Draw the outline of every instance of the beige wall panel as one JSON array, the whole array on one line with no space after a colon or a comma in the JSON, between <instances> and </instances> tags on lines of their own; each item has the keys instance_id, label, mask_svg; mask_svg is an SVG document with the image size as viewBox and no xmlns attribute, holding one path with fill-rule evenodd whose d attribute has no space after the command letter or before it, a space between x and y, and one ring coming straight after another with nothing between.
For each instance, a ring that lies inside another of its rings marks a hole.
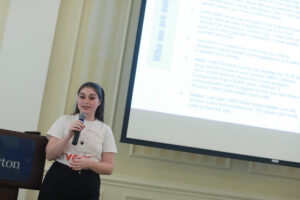
<instances>
[{"instance_id":1,"label":"beige wall panel","mask_svg":"<svg viewBox=\"0 0 300 200\"><path fill-rule=\"evenodd\" d=\"M84 0L62 0L61 3L55 35L54 40L53 49L50 60L42 106L40 117L39 126L39 131L40 129L44 135L50 127L53 122L61 115L65 113L66 108L67 97L70 86L70 81L72 73L73 68L73 64L75 57L75 53L77 46L78 34L81 22L82 12L84 4Z\"/></svg>"},{"instance_id":2,"label":"beige wall panel","mask_svg":"<svg viewBox=\"0 0 300 200\"><path fill-rule=\"evenodd\" d=\"M0 3L0 51L1 49L2 42L3 38L3 35L5 28L7 17L8 12L10 3L10 0L1 0Z\"/></svg>"}]
</instances>

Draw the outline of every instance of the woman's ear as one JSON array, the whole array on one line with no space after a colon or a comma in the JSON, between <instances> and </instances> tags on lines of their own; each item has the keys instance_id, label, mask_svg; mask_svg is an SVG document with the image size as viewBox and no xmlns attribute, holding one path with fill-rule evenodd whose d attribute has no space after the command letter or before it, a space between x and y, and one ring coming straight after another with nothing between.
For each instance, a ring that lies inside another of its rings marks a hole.
<instances>
[{"instance_id":1,"label":"woman's ear","mask_svg":"<svg viewBox=\"0 0 300 200\"><path fill-rule=\"evenodd\" d=\"M98 108L102 103L102 99L100 99L98 103Z\"/></svg>"}]
</instances>

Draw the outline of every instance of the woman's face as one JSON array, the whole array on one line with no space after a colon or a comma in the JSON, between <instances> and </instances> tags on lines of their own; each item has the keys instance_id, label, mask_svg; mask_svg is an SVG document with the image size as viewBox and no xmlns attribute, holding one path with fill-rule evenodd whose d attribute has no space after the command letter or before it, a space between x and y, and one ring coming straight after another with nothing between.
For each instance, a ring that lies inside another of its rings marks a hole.
<instances>
[{"instance_id":1,"label":"woman's face","mask_svg":"<svg viewBox=\"0 0 300 200\"><path fill-rule=\"evenodd\" d=\"M98 96L94 89L90 87L85 87L81 89L78 95L78 108L81 113L85 113L87 116L87 120L94 120L95 118L94 119L95 112L97 108L101 103L101 101Z\"/></svg>"}]
</instances>

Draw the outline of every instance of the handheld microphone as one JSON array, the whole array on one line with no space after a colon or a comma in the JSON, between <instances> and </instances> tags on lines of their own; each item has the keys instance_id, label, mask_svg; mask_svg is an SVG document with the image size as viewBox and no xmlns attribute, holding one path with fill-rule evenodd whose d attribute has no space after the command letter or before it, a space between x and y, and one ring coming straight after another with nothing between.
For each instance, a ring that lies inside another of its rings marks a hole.
<instances>
[{"instance_id":1,"label":"handheld microphone","mask_svg":"<svg viewBox=\"0 0 300 200\"><path fill-rule=\"evenodd\" d=\"M80 133L80 131L74 131L74 136L72 142L73 145L77 145L79 139ZM80 113L79 118L80 121L84 122L85 118L86 118L86 114L84 113Z\"/></svg>"}]
</instances>

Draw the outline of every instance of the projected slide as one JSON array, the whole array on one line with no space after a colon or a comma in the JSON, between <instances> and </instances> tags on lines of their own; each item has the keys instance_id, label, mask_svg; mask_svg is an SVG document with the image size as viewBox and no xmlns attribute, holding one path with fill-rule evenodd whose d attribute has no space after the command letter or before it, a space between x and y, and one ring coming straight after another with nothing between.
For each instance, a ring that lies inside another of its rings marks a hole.
<instances>
[{"instance_id":1,"label":"projected slide","mask_svg":"<svg viewBox=\"0 0 300 200\"><path fill-rule=\"evenodd\" d=\"M300 143L300 0L290 1L263 0L251 1L229 0L149 0L144 2L142 25L138 28L137 41L134 55L131 78L132 82L129 87L127 107L121 141L145 144L146 145L200 153L208 151L228 157L240 157L247 160L264 159L281 162L300 163L299 149Z\"/></svg>"},{"instance_id":2,"label":"projected slide","mask_svg":"<svg viewBox=\"0 0 300 200\"><path fill-rule=\"evenodd\" d=\"M149 1L147 7L140 53L137 70L132 104L133 108L228 122L288 131L300 132L300 57L299 52L300 38L298 1L271 1L259 1L255 3L248 1L210 1L188 0L186 1Z\"/></svg>"}]
</instances>

